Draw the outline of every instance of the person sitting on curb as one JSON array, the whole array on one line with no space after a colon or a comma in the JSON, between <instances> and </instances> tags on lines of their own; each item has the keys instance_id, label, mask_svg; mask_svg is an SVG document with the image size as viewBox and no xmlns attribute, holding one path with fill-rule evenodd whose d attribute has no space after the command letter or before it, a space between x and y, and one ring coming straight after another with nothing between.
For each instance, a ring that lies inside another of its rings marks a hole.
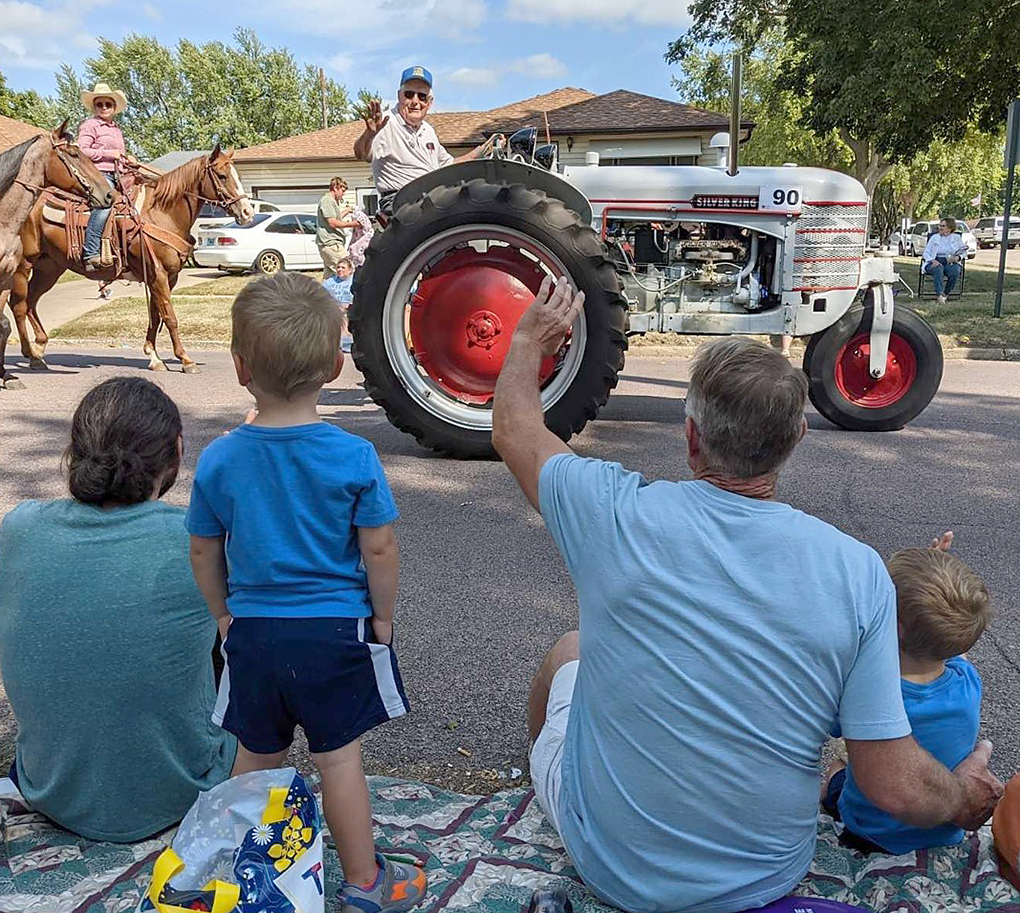
<instances>
[{"instance_id":1,"label":"person sitting on curb","mask_svg":"<svg viewBox=\"0 0 1020 913\"><path fill-rule=\"evenodd\" d=\"M966 255L967 249L962 237L956 233L956 219L948 217L939 221L938 232L929 238L922 255L922 268L925 273L931 275L938 303L945 304L961 274L961 259Z\"/></svg>"},{"instance_id":2,"label":"person sitting on curb","mask_svg":"<svg viewBox=\"0 0 1020 913\"><path fill-rule=\"evenodd\" d=\"M949 531L927 549L913 548L895 553L887 564L896 589L901 682L904 704L913 734L922 748L950 768L964 760L978 742L982 688L980 675L965 655L979 639L992 616L989 595L984 581L961 560L947 553L953 538ZM857 784L853 769L840 762L830 767L822 803L824 810L846 826L840 836L841 843L862 852L885 852L898 855L924 848L957 845L965 838L962 829L950 823L928 829L905 825L868 801Z\"/></svg>"},{"instance_id":3,"label":"person sitting on curb","mask_svg":"<svg viewBox=\"0 0 1020 913\"><path fill-rule=\"evenodd\" d=\"M379 198L379 212L386 216L390 215L394 197L401 188L415 179L448 164L476 159L490 152L495 140L494 136L460 157L454 157L442 146L433 128L426 120L434 100L432 92L433 80L431 72L423 67L413 66L404 70L401 76L397 100L397 117L383 114L380 102L372 99L363 115L365 129L353 146L356 160L371 163L373 176Z\"/></svg>"},{"instance_id":4,"label":"person sitting on curb","mask_svg":"<svg viewBox=\"0 0 1020 913\"><path fill-rule=\"evenodd\" d=\"M182 421L176 405L158 386L140 377L118 377L103 382L85 395L74 413L66 462L71 499L23 502L5 515L0 531L0 645L0 671L18 727L16 757L10 776L30 806L62 827L93 840L131 843L148 838L179 822L200 794L228 778L237 750L236 738L211 722L215 701L212 649L217 630L190 572L184 510L161 500L176 482L182 454Z\"/></svg>"},{"instance_id":5,"label":"person sitting on curb","mask_svg":"<svg viewBox=\"0 0 1020 913\"><path fill-rule=\"evenodd\" d=\"M541 360L562 350L566 332L582 312L583 295L547 278L517 326L495 390L492 441L531 504L539 509L577 589L581 626L560 639L538 669L527 704L535 794L588 888L603 901L633 913L730 913L764 905L790 892L809 870L817 838L818 758L831 729L838 720L860 788L876 806L914 827L978 827L990 816L1003 786L987 769L988 751L978 749L951 773L912 739L899 688L895 588L875 551L824 522L775 499L779 473L805 432L806 376L779 353L747 338L727 338L701 348L692 368L683 430L693 481L651 483L616 463L579 457L544 424L538 379Z\"/></svg>"}]
</instances>

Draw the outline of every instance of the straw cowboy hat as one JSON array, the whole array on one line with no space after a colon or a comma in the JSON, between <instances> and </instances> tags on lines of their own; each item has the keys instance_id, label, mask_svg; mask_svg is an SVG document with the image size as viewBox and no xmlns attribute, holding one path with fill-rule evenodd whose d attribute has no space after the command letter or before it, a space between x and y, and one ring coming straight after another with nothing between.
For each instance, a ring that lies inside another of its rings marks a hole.
<instances>
[{"instance_id":1,"label":"straw cowboy hat","mask_svg":"<svg viewBox=\"0 0 1020 913\"><path fill-rule=\"evenodd\" d=\"M94 111L94 103L97 98L111 98L115 103L115 114L120 114L126 109L127 101L125 94L119 90L112 90L105 82L98 82L92 91L84 91L81 95L81 102L86 109Z\"/></svg>"}]
</instances>

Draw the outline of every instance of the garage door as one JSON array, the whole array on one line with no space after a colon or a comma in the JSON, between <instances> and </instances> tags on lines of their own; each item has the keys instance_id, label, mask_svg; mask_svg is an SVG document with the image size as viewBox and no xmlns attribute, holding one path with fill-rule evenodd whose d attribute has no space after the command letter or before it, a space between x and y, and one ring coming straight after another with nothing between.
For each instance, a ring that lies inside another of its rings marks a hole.
<instances>
[{"instance_id":1,"label":"garage door","mask_svg":"<svg viewBox=\"0 0 1020 913\"><path fill-rule=\"evenodd\" d=\"M317 186L316 188L260 189L256 189L256 198L270 202L287 209L314 212L320 199L327 190Z\"/></svg>"}]
</instances>

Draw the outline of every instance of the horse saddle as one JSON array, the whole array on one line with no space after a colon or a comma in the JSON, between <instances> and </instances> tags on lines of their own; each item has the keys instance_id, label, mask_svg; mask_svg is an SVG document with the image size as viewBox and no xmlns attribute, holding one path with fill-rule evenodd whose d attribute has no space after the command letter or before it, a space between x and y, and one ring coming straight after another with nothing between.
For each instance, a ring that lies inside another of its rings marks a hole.
<instances>
[{"instance_id":1,"label":"horse saddle","mask_svg":"<svg viewBox=\"0 0 1020 913\"><path fill-rule=\"evenodd\" d=\"M171 231L142 220L140 214L144 206L147 188L142 184L135 185L133 199L122 195L115 200L110 218L106 222L101 241L101 261L104 267L113 267L118 277L127 271L131 246L140 235L142 245L151 249L151 242L173 249L183 262L191 254L193 239L184 240ZM49 224L64 227L68 260L81 260L85 231L91 212L87 203L80 198L60 191L47 190L43 196L42 219Z\"/></svg>"}]
</instances>

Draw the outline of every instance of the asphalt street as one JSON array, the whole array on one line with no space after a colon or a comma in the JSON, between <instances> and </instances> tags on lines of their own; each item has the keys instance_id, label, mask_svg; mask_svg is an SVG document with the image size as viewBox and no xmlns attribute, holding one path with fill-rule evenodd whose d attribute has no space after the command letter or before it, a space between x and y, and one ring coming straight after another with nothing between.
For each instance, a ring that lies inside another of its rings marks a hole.
<instances>
[{"instance_id":1,"label":"asphalt street","mask_svg":"<svg viewBox=\"0 0 1020 913\"><path fill-rule=\"evenodd\" d=\"M413 710L411 716L378 729L365 741L369 769L467 786L483 786L484 779L527 769L524 712L527 684L545 649L578 620L574 591L551 539L500 462L455 462L434 456L391 427L361 388L352 363L321 396L321 415L371 440L379 451L402 513L398 528L402 556L397 645ZM783 475L779 496L887 553L900 547L922 544L946 528L956 531L955 551L985 576L997 607L994 624L971 653L985 681L984 729L995 744L993 766L1001 775L1020 770L1020 608L1017 531L1020 526L1020 363L947 361L942 389L930 407L905 431L871 435L838 430L812 411L809 432ZM65 493L58 465L75 404L87 389L104 378L145 369L141 351L114 349L80 352L53 347L48 373L31 373L13 351L8 363L25 381L24 391L0 391L0 515L24 498L57 497ZM689 474L680 447L680 425L689 361L653 354L629 358L624 377L601 416L573 441L579 453L616 460L653 478L684 478ZM178 403L185 417L186 463L169 501L186 505L195 459L205 443L240 420L251 399L235 382L227 352L197 353L202 375L151 374ZM11 757L15 724L0 694L0 766ZM676 561L684 561L684 542L675 542Z\"/></svg>"}]
</instances>

